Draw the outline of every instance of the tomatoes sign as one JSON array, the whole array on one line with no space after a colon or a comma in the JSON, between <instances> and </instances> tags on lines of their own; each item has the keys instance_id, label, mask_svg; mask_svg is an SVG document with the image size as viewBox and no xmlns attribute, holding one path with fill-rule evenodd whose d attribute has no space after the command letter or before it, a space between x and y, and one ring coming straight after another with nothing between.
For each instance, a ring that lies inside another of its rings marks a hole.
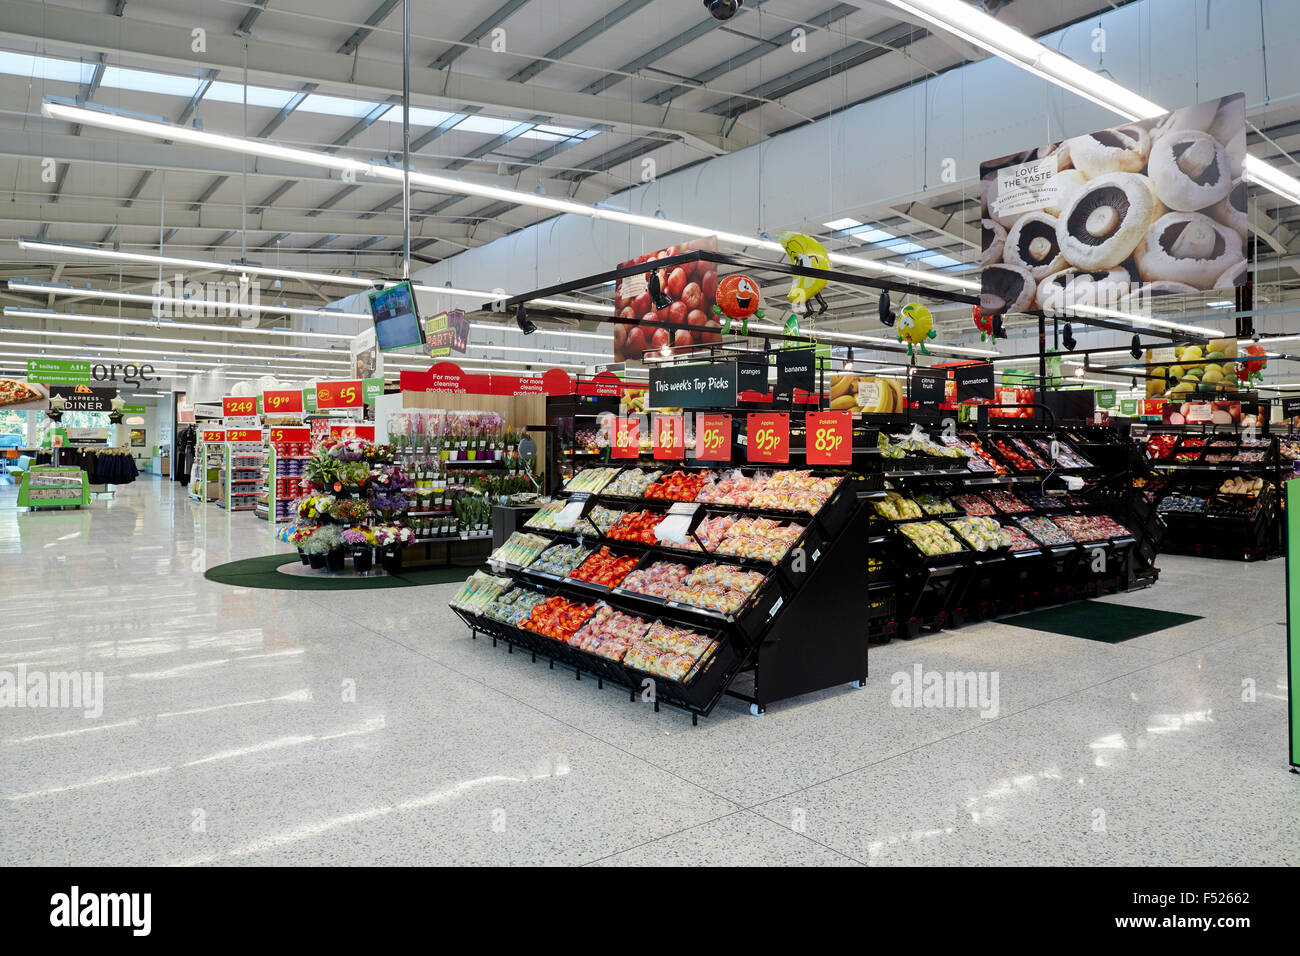
<instances>
[{"instance_id":1,"label":"tomatoes sign","mask_svg":"<svg viewBox=\"0 0 1300 956\"><path fill-rule=\"evenodd\" d=\"M358 408L363 406L363 389L361 380L318 383L317 388L316 404L318 409Z\"/></svg>"},{"instance_id":2,"label":"tomatoes sign","mask_svg":"<svg viewBox=\"0 0 1300 956\"><path fill-rule=\"evenodd\" d=\"M258 413L256 397L230 397L222 397L222 407L223 417L228 418L255 417Z\"/></svg>"},{"instance_id":3,"label":"tomatoes sign","mask_svg":"<svg viewBox=\"0 0 1300 956\"><path fill-rule=\"evenodd\" d=\"M616 417L613 422L613 433L611 437L611 457L615 459L635 459L639 456L640 428L640 419L634 416L627 417Z\"/></svg>"},{"instance_id":4,"label":"tomatoes sign","mask_svg":"<svg viewBox=\"0 0 1300 956\"><path fill-rule=\"evenodd\" d=\"M774 463L789 463L789 413L763 413L752 413L747 416L747 460L751 462Z\"/></svg>"},{"instance_id":5,"label":"tomatoes sign","mask_svg":"<svg viewBox=\"0 0 1300 956\"><path fill-rule=\"evenodd\" d=\"M680 415L655 415L653 419L654 458L659 459L681 460L684 456L684 418Z\"/></svg>"},{"instance_id":6,"label":"tomatoes sign","mask_svg":"<svg viewBox=\"0 0 1300 956\"><path fill-rule=\"evenodd\" d=\"M230 443L235 443L262 442L262 429L228 429L226 432L226 441Z\"/></svg>"},{"instance_id":7,"label":"tomatoes sign","mask_svg":"<svg viewBox=\"0 0 1300 956\"><path fill-rule=\"evenodd\" d=\"M309 427L291 428L275 428L269 429L269 441L275 444L286 442L311 442L311 431Z\"/></svg>"},{"instance_id":8,"label":"tomatoes sign","mask_svg":"<svg viewBox=\"0 0 1300 956\"><path fill-rule=\"evenodd\" d=\"M304 412L303 395L302 390L268 390L263 393L263 408L266 414L283 414L300 413Z\"/></svg>"},{"instance_id":9,"label":"tomatoes sign","mask_svg":"<svg viewBox=\"0 0 1300 956\"><path fill-rule=\"evenodd\" d=\"M704 461L729 461L731 457L731 416L723 414L700 414L696 421L696 451L698 459Z\"/></svg>"}]
</instances>

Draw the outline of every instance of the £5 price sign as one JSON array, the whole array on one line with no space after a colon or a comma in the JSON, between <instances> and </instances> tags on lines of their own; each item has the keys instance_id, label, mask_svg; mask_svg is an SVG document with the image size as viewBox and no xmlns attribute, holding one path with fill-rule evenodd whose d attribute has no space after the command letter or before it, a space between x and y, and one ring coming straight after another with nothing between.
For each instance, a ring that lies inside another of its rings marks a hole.
<instances>
[{"instance_id":1,"label":"\u00a35 price sign","mask_svg":"<svg viewBox=\"0 0 1300 956\"><path fill-rule=\"evenodd\" d=\"M654 459L680 460L684 458L684 418L680 415L655 415L653 421Z\"/></svg>"},{"instance_id":2,"label":"\u00a35 price sign","mask_svg":"<svg viewBox=\"0 0 1300 956\"><path fill-rule=\"evenodd\" d=\"M696 420L696 452L698 460L707 461L731 461L731 416L724 414L700 414Z\"/></svg>"},{"instance_id":3,"label":"\u00a35 price sign","mask_svg":"<svg viewBox=\"0 0 1300 956\"><path fill-rule=\"evenodd\" d=\"M310 442L311 438L310 427L278 427L269 429L269 440L274 444L279 444L283 442Z\"/></svg>"},{"instance_id":4,"label":"\u00a35 price sign","mask_svg":"<svg viewBox=\"0 0 1300 956\"><path fill-rule=\"evenodd\" d=\"M751 462L774 463L789 463L789 413L784 413L762 412L747 415L747 460Z\"/></svg>"},{"instance_id":5,"label":"\u00a35 price sign","mask_svg":"<svg viewBox=\"0 0 1300 956\"><path fill-rule=\"evenodd\" d=\"M639 455L640 429L640 420L634 416L627 417L614 417L613 422L613 433L611 437L611 458L618 459L636 459Z\"/></svg>"},{"instance_id":6,"label":"\u00a35 price sign","mask_svg":"<svg viewBox=\"0 0 1300 956\"><path fill-rule=\"evenodd\" d=\"M807 463L811 465L849 465L852 460L852 413L846 410L807 413L805 434Z\"/></svg>"},{"instance_id":7,"label":"\u00a35 price sign","mask_svg":"<svg viewBox=\"0 0 1300 956\"><path fill-rule=\"evenodd\" d=\"M363 406L363 386L361 380L351 380L347 381L327 382L318 383L316 391L316 403L318 409L358 408Z\"/></svg>"},{"instance_id":8,"label":"\u00a35 price sign","mask_svg":"<svg viewBox=\"0 0 1300 956\"><path fill-rule=\"evenodd\" d=\"M268 390L263 393L263 408L266 414L287 414L300 413L304 412L303 393L299 388L291 390Z\"/></svg>"},{"instance_id":9,"label":"\u00a35 price sign","mask_svg":"<svg viewBox=\"0 0 1300 956\"><path fill-rule=\"evenodd\" d=\"M228 396L222 398L222 412L224 418L245 418L254 417L258 414L257 397L242 397Z\"/></svg>"}]
</instances>

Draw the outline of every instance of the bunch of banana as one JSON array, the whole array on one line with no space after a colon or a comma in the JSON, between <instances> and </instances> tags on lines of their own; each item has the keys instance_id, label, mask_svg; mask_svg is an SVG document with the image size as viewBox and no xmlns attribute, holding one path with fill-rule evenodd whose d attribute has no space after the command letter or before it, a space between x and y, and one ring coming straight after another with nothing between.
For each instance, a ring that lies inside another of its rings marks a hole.
<instances>
[{"instance_id":1,"label":"bunch of banana","mask_svg":"<svg viewBox=\"0 0 1300 956\"><path fill-rule=\"evenodd\" d=\"M875 414L888 414L904 411L905 403L898 381L892 379L841 375L832 378L830 397L831 401L830 408L837 410L858 410Z\"/></svg>"}]
</instances>

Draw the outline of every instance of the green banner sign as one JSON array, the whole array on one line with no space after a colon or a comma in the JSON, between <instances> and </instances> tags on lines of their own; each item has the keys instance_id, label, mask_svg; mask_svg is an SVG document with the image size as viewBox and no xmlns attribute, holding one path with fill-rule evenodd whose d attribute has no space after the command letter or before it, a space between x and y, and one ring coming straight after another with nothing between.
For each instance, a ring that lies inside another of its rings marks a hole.
<instances>
[{"instance_id":1,"label":"green banner sign","mask_svg":"<svg viewBox=\"0 0 1300 956\"><path fill-rule=\"evenodd\" d=\"M1138 403L1136 399L1125 399L1120 401L1120 405L1121 415L1127 417L1132 417L1136 416Z\"/></svg>"},{"instance_id":2,"label":"green banner sign","mask_svg":"<svg viewBox=\"0 0 1300 956\"><path fill-rule=\"evenodd\" d=\"M363 380L363 403L367 405L373 405L378 397L384 394L384 378L369 378Z\"/></svg>"},{"instance_id":3,"label":"green banner sign","mask_svg":"<svg viewBox=\"0 0 1300 956\"><path fill-rule=\"evenodd\" d=\"M30 359L27 364L27 378L29 382L40 384L90 384L92 380L91 373L91 363L83 361L48 359Z\"/></svg>"},{"instance_id":4,"label":"green banner sign","mask_svg":"<svg viewBox=\"0 0 1300 956\"><path fill-rule=\"evenodd\" d=\"M316 396L316 389L315 386L303 389L304 409L306 413L314 413L318 410Z\"/></svg>"},{"instance_id":5,"label":"green banner sign","mask_svg":"<svg viewBox=\"0 0 1300 956\"><path fill-rule=\"evenodd\" d=\"M1096 403L1098 408L1107 409L1115 407L1117 399L1117 392L1113 389L1104 389L1096 391Z\"/></svg>"},{"instance_id":6,"label":"green banner sign","mask_svg":"<svg viewBox=\"0 0 1300 956\"><path fill-rule=\"evenodd\" d=\"M120 410L123 415L142 415L147 413L147 407L143 405L124 405Z\"/></svg>"}]
</instances>

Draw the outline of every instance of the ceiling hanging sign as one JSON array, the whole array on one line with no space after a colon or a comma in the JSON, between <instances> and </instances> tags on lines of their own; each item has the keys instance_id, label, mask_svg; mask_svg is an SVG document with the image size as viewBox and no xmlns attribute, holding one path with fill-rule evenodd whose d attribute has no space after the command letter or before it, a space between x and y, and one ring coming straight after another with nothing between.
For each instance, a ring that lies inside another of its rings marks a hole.
<instances>
[{"instance_id":1,"label":"ceiling hanging sign","mask_svg":"<svg viewBox=\"0 0 1300 956\"><path fill-rule=\"evenodd\" d=\"M363 384L359 379L318 383L316 389L316 402L318 410L361 408L364 403Z\"/></svg>"},{"instance_id":2,"label":"ceiling hanging sign","mask_svg":"<svg viewBox=\"0 0 1300 956\"><path fill-rule=\"evenodd\" d=\"M362 331L349 342L350 364L350 374L356 379L365 379L383 375L383 353L378 349L375 330L373 326Z\"/></svg>"},{"instance_id":3,"label":"ceiling hanging sign","mask_svg":"<svg viewBox=\"0 0 1300 956\"><path fill-rule=\"evenodd\" d=\"M583 396L612 397L620 397L626 386L618 376L609 371L600 371L589 379L579 381L577 385L577 394Z\"/></svg>"},{"instance_id":4,"label":"ceiling hanging sign","mask_svg":"<svg viewBox=\"0 0 1300 956\"><path fill-rule=\"evenodd\" d=\"M91 363L83 361L44 359L32 359L27 361L27 381L31 383L48 384L67 384L71 385L82 384L88 385L92 382L91 371Z\"/></svg>"},{"instance_id":5,"label":"ceiling hanging sign","mask_svg":"<svg viewBox=\"0 0 1300 956\"><path fill-rule=\"evenodd\" d=\"M943 370L927 368L911 368L909 372L908 384L909 390L909 399L919 408L938 408L945 396L947 376Z\"/></svg>"},{"instance_id":6,"label":"ceiling hanging sign","mask_svg":"<svg viewBox=\"0 0 1300 956\"><path fill-rule=\"evenodd\" d=\"M1150 315L1153 300L1173 283L1196 292L1237 287L1246 282L1246 210L1234 193L1241 183L1246 152L1245 94L1234 94L981 163L982 257L980 319L990 321L1003 314L1041 310L1051 316L1074 317L1076 305Z\"/></svg>"},{"instance_id":7,"label":"ceiling hanging sign","mask_svg":"<svg viewBox=\"0 0 1300 956\"><path fill-rule=\"evenodd\" d=\"M49 385L51 408L66 411L112 412L112 400L118 396L118 390L114 388L95 388L85 385Z\"/></svg>"},{"instance_id":8,"label":"ceiling hanging sign","mask_svg":"<svg viewBox=\"0 0 1300 956\"><path fill-rule=\"evenodd\" d=\"M299 414L304 412L304 396L301 390L290 389L286 390L268 390L263 392L262 405L265 413L270 415Z\"/></svg>"},{"instance_id":9,"label":"ceiling hanging sign","mask_svg":"<svg viewBox=\"0 0 1300 956\"><path fill-rule=\"evenodd\" d=\"M731 407L736 403L738 388L737 365L732 362L680 366L650 367L648 403L650 408L680 407L703 408Z\"/></svg>"},{"instance_id":10,"label":"ceiling hanging sign","mask_svg":"<svg viewBox=\"0 0 1300 956\"><path fill-rule=\"evenodd\" d=\"M955 384L955 398L958 403L973 400L992 400L994 395L994 368L991 362L978 362L959 366L951 370Z\"/></svg>"},{"instance_id":11,"label":"ceiling hanging sign","mask_svg":"<svg viewBox=\"0 0 1300 956\"><path fill-rule=\"evenodd\" d=\"M720 341L719 323L713 313L718 277L715 264L701 260L655 269L655 261L696 251L717 252L717 236L706 236L663 248L620 263L618 269L640 266L645 268L621 278L615 288L614 362L643 365L646 350L689 349ZM653 274L662 305L656 303L648 278ZM658 322L671 327L657 328Z\"/></svg>"},{"instance_id":12,"label":"ceiling hanging sign","mask_svg":"<svg viewBox=\"0 0 1300 956\"><path fill-rule=\"evenodd\" d=\"M426 353L432 358L447 357L453 352L466 353L470 328L468 319L462 310L453 310L428 317L425 322Z\"/></svg>"},{"instance_id":13,"label":"ceiling hanging sign","mask_svg":"<svg viewBox=\"0 0 1300 956\"><path fill-rule=\"evenodd\" d=\"M760 400L770 395L771 390L768 373L768 366L763 358L743 358L737 361L738 392L740 400L745 401Z\"/></svg>"},{"instance_id":14,"label":"ceiling hanging sign","mask_svg":"<svg viewBox=\"0 0 1300 956\"><path fill-rule=\"evenodd\" d=\"M251 396L227 396L222 398L222 418L254 418L258 413L258 398Z\"/></svg>"},{"instance_id":15,"label":"ceiling hanging sign","mask_svg":"<svg viewBox=\"0 0 1300 956\"><path fill-rule=\"evenodd\" d=\"M816 348L796 348L779 350L776 357L777 393L792 393L796 388L811 393L816 385Z\"/></svg>"}]
</instances>

